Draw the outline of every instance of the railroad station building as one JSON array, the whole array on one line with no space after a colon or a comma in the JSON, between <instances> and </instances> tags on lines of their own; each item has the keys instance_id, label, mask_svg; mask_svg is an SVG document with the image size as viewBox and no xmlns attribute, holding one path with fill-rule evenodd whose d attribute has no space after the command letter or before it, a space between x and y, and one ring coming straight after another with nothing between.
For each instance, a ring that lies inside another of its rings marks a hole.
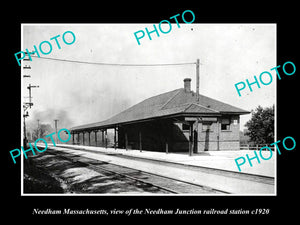
<instances>
[{"instance_id":1,"label":"railroad station building","mask_svg":"<svg viewBox=\"0 0 300 225\"><path fill-rule=\"evenodd\" d=\"M91 133L94 140L92 145L107 147L107 129L114 129L113 147L127 149L136 149L145 151L176 152L185 152L191 155L197 153L205 151L230 150L240 150L239 138L240 122L240 115L248 114L250 112L208 97L202 95L191 90L191 78L185 78L183 87L175 90L151 97L135 105L104 121L74 127L70 129L73 139L73 144L91 145ZM84 143L84 135L88 135L88 143Z\"/></svg>"}]
</instances>

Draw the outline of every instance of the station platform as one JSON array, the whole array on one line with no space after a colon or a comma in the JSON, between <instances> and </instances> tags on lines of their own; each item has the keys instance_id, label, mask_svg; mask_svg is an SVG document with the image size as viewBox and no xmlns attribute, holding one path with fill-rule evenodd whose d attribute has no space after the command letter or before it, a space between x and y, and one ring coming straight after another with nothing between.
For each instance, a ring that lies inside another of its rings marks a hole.
<instances>
[{"instance_id":1,"label":"station platform","mask_svg":"<svg viewBox=\"0 0 300 225\"><path fill-rule=\"evenodd\" d=\"M60 144L56 144L57 147L64 147L73 149L84 150L109 154L116 154L123 155L127 157L139 158L144 159L166 162L181 164L196 167L205 167L224 170L229 171L241 173L251 174L271 177L275 177L276 171L276 155L274 151L272 159L266 160L260 159L260 164L255 158L250 162L254 165L251 167L248 161L243 165L241 165L241 172L239 171L234 160L239 157L246 157L246 154L248 154L250 159L255 156L252 150L228 151L206 151L201 153L193 154L193 156L189 156L187 152L181 153L171 153L148 151L133 150L119 149L90 146L76 145ZM264 151L263 156L267 159L271 153L268 151Z\"/></svg>"}]
</instances>

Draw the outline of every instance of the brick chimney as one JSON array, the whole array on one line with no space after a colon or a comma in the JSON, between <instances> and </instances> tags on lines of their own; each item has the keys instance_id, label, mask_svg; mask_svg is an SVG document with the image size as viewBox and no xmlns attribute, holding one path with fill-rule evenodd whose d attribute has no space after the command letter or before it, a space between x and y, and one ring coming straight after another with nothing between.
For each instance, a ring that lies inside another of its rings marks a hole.
<instances>
[{"instance_id":1,"label":"brick chimney","mask_svg":"<svg viewBox=\"0 0 300 225\"><path fill-rule=\"evenodd\" d=\"M185 92L188 92L186 93L191 92L191 78L185 78L184 81L184 88Z\"/></svg>"}]
</instances>

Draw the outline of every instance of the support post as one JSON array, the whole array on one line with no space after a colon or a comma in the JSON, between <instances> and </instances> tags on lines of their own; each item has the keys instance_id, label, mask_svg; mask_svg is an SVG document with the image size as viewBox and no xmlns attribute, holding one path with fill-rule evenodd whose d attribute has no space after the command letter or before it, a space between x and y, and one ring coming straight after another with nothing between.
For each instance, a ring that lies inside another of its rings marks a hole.
<instances>
[{"instance_id":1,"label":"support post","mask_svg":"<svg viewBox=\"0 0 300 225\"><path fill-rule=\"evenodd\" d=\"M95 135L95 146L97 146L97 130L94 131Z\"/></svg>"},{"instance_id":2,"label":"support post","mask_svg":"<svg viewBox=\"0 0 300 225\"><path fill-rule=\"evenodd\" d=\"M75 143L74 138L75 135L74 134L76 133L72 132L71 131L72 137L72 145L74 145L74 141Z\"/></svg>"},{"instance_id":3,"label":"support post","mask_svg":"<svg viewBox=\"0 0 300 225\"><path fill-rule=\"evenodd\" d=\"M107 140L107 129L105 129L105 147L107 150L107 143L108 145Z\"/></svg>"},{"instance_id":4,"label":"support post","mask_svg":"<svg viewBox=\"0 0 300 225\"><path fill-rule=\"evenodd\" d=\"M80 144L80 140L79 131L77 134L77 140L78 146Z\"/></svg>"},{"instance_id":5,"label":"support post","mask_svg":"<svg viewBox=\"0 0 300 225\"><path fill-rule=\"evenodd\" d=\"M189 156L192 156L193 154L193 122L188 123L190 124L189 135Z\"/></svg>"},{"instance_id":6,"label":"support post","mask_svg":"<svg viewBox=\"0 0 300 225\"><path fill-rule=\"evenodd\" d=\"M139 147L141 153L142 151L142 135L140 130L139 132Z\"/></svg>"},{"instance_id":7,"label":"support post","mask_svg":"<svg viewBox=\"0 0 300 225\"><path fill-rule=\"evenodd\" d=\"M114 147L116 151L116 145L117 145L116 141L117 143L116 138L116 134L117 128L115 126L114 131Z\"/></svg>"},{"instance_id":8,"label":"support post","mask_svg":"<svg viewBox=\"0 0 300 225\"><path fill-rule=\"evenodd\" d=\"M166 140L166 154L168 154L168 140Z\"/></svg>"},{"instance_id":9,"label":"support post","mask_svg":"<svg viewBox=\"0 0 300 225\"><path fill-rule=\"evenodd\" d=\"M217 118L217 149L219 152L220 148L219 144L219 140L220 136L219 138L220 134L220 125L219 118Z\"/></svg>"},{"instance_id":10,"label":"support post","mask_svg":"<svg viewBox=\"0 0 300 225\"><path fill-rule=\"evenodd\" d=\"M198 132L198 126L199 124L198 117L195 123L195 132L193 132L194 136L193 139L194 139L193 141L194 145L193 150L194 148L194 153L198 153L198 135L199 137Z\"/></svg>"},{"instance_id":11,"label":"support post","mask_svg":"<svg viewBox=\"0 0 300 225\"><path fill-rule=\"evenodd\" d=\"M89 144L89 147L91 145L90 142L90 133L92 132L88 131Z\"/></svg>"},{"instance_id":12,"label":"support post","mask_svg":"<svg viewBox=\"0 0 300 225\"><path fill-rule=\"evenodd\" d=\"M126 152L128 149L128 136L126 130L125 132L125 146Z\"/></svg>"},{"instance_id":13,"label":"support post","mask_svg":"<svg viewBox=\"0 0 300 225\"><path fill-rule=\"evenodd\" d=\"M102 136L102 147L104 147L104 130L101 130Z\"/></svg>"},{"instance_id":14,"label":"support post","mask_svg":"<svg viewBox=\"0 0 300 225\"><path fill-rule=\"evenodd\" d=\"M83 145L85 145L84 135L84 131L82 132L83 136Z\"/></svg>"},{"instance_id":15,"label":"support post","mask_svg":"<svg viewBox=\"0 0 300 225\"><path fill-rule=\"evenodd\" d=\"M165 151L167 155L169 151L169 139L170 141L169 134L171 133L170 130L170 123L168 120L166 123L166 126L161 127L163 132L163 136L165 137Z\"/></svg>"}]
</instances>

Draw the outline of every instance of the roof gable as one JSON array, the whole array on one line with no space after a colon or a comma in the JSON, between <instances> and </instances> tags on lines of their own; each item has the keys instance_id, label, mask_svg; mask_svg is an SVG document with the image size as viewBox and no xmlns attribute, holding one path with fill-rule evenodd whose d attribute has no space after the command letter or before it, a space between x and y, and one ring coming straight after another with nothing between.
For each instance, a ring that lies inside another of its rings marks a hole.
<instances>
[{"instance_id":1,"label":"roof gable","mask_svg":"<svg viewBox=\"0 0 300 225\"><path fill-rule=\"evenodd\" d=\"M191 113L208 113L208 114L212 113L216 114L214 113L219 113L219 112L208 108L195 103L193 103L189 105L184 111L184 112Z\"/></svg>"}]
</instances>

